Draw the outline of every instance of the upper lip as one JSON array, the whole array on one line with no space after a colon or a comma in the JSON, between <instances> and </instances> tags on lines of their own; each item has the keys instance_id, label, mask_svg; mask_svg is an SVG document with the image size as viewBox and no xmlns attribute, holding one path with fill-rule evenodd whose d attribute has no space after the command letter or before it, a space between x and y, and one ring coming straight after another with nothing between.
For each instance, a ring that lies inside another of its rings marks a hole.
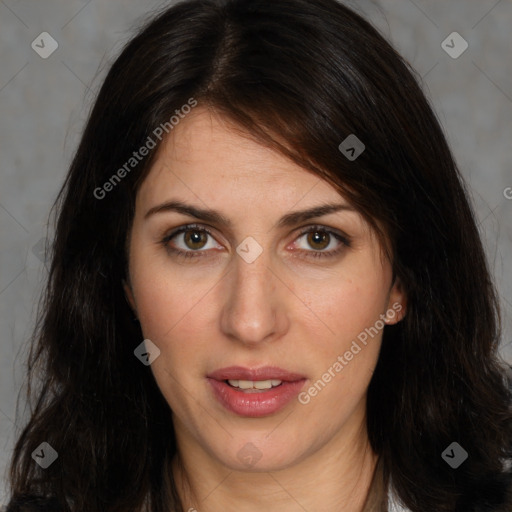
<instances>
[{"instance_id":1,"label":"upper lip","mask_svg":"<svg viewBox=\"0 0 512 512\"><path fill-rule=\"evenodd\" d=\"M252 369L239 366L231 366L216 370L207 375L208 377L219 381L230 380L245 380L250 381L269 380L273 379L291 382L301 380L305 378L304 376L299 374L290 372L286 370L276 367L268 366Z\"/></svg>"}]
</instances>

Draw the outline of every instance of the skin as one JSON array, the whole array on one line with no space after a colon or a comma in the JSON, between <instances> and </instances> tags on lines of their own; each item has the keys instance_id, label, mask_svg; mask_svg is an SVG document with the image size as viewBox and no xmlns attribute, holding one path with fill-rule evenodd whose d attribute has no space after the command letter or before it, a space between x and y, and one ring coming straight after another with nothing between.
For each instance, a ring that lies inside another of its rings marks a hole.
<instances>
[{"instance_id":1,"label":"skin","mask_svg":"<svg viewBox=\"0 0 512 512\"><path fill-rule=\"evenodd\" d=\"M234 365L249 367L277 366L306 376L305 391L346 352L358 335L400 302L402 312L386 319L389 325L403 318L406 299L399 282L392 282L391 262L381 256L380 244L361 215L354 210L343 210L285 228L277 228L277 222L284 214L328 203L348 204L330 184L262 145L213 112L199 106L175 127L163 145L137 195L135 216L129 240L129 279L125 286L126 295L141 324L144 333L162 352L150 366L161 392L172 409L179 454L171 463L185 510L212 511L362 511L377 459L369 446L365 422L366 392L379 355L382 331L368 341L367 345L306 405L294 399L282 410L262 418L243 418L225 409L213 396L206 375L216 369ZM172 199L218 211L232 222L231 228L170 211L144 216L151 208ZM213 236L197 234L193 229L168 241L168 247L202 254L188 259L174 255L161 241L176 228L197 223L211 230ZM235 250L247 236L253 237L264 251L249 265ZM317 225L351 237L350 248L325 232L326 242L301 233L302 229ZM236 455L250 442L262 457L249 468ZM340 249L334 257L316 258L312 254Z\"/></svg>"}]
</instances>

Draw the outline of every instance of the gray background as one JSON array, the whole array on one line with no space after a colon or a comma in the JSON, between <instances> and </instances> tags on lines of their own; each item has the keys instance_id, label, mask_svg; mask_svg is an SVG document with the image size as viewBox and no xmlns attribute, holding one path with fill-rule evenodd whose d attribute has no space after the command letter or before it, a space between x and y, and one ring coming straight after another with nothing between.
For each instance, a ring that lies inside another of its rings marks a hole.
<instances>
[{"instance_id":1,"label":"gray background","mask_svg":"<svg viewBox=\"0 0 512 512\"><path fill-rule=\"evenodd\" d=\"M63 180L92 101L110 62L131 35L136 22L161 2L125 0L0 0L0 348L0 480L6 468L22 418L15 422L16 397L24 382L23 364L27 353L27 342L33 327L38 297L47 272L38 246L47 234L47 220L50 207ZM507 0L382 0L378 3L369 1L357 2L357 9L366 14L396 46L423 78L425 91L433 103L469 187L478 217L487 252L502 300L504 323L502 355L512 363L512 207L512 143L512 2ZM460 33L470 46L460 57L452 59L440 45L454 31ZM48 59L42 59L30 46L42 32L48 32L58 43L58 48ZM0 505L4 497L4 486L0 484Z\"/></svg>"}]
</instances>

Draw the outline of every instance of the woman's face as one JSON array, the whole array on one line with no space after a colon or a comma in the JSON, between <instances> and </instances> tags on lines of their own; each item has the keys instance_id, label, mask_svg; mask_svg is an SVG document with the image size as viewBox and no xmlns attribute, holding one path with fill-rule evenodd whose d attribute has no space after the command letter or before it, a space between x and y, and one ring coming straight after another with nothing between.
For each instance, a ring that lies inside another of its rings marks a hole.
<instances>
[{"instance_id":1,"label":"woman's face","mask_svg":"<svg viewBox=\"0 0 512 512\"><path fill-rule=\"evenodd\" d=\"M206 460L234 469L278 470L364 435L366 392L378 358L385 315L389 324L399 320L404 301L398 282L393 284L390 262L381 257L379 243L363 219L327 182L235 131L226 121L199 106L171 132L138 193L129 249L130 284L125 291L140 321L143 333L161 351L150 367L161 391L172 410L178 444ZM298 214L329 205L339 205L328 213ZM196 211L197 217L177 208L176 203Z\"/></svg>"}]
</instances>

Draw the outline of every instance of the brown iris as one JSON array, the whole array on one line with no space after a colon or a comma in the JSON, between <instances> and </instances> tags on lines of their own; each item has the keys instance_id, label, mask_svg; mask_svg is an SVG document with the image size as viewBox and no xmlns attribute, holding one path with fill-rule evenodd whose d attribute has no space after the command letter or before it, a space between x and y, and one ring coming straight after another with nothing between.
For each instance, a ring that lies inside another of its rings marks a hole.
<instances>
[{"instance_id":1,"label":"brown iris","mask_svg":"<svg viewBox=\"0 0 512 512\"><path fill-rule=\"evenodd\" d=\"M312 247L319 250L324 249L329 245L330 237L326 232L318 231L312 231L307 234L307 238L308 244ZM316 246L319 243L321 247Z\"/></svg>"},{"instance_id":2,"label":"brown iris","mask_svg":"<svg viewBox=\"0 0 512 512\"><path fill-rule=\"evenodd\" d=\"M199 249L203 248L207 241L208 233L196 230L189 230L184 233L184 239L186 244L188 248L193 249Z\"/></svg>"}]
</instances>

